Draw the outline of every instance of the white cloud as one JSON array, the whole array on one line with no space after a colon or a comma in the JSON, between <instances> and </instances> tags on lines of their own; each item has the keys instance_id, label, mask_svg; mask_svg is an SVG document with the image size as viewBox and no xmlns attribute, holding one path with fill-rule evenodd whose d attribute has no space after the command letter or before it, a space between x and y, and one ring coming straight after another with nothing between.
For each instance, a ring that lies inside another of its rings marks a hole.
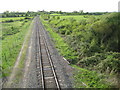
<instances>
[{"instance_id":1,"label":"white cloud","mask_svg":"<svg viewBox=\"0 0 120 90\"><path fill-rule=\"evenodd\" d=\"M1 0L0 8L0 12L7 11L5 10L14 11L26 11L30 10L31 11L44 10L42 9L50 11L55 10L70 11L78 10L76 11L82 10L90 12L99 11L118 11L118 1L120 0Z\"/></svg>"}]
</instances>

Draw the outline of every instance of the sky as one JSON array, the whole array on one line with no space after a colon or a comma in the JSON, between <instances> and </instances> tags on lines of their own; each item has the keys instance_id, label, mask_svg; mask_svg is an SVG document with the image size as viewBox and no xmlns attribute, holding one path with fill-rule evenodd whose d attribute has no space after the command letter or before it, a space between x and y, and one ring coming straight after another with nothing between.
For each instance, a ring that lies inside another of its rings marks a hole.
<instances>
[{"instance_id":1,"label":"sky","mask_svg":"<svg viewBox=\"0 0 120 90\"><path fill-rule=\"evenodd\" d=\"M117 13L118 9L118 3L120 0L1 0L0 3L0 13L1 13L8 10L9 11L19 11L23 12L28 11L36 11L40 10L41 12L41 10L50 11L67 11L69 12L74 11L78 11L83 10L85 12L112 12L116 11Z\"/></svg>"}]
</instances>

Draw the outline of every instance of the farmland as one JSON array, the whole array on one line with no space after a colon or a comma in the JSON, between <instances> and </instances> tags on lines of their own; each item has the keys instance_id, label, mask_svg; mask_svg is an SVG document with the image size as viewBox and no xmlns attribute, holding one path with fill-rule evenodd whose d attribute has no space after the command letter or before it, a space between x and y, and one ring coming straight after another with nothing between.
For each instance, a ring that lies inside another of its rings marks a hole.
<instances>
[{"instance_id":1,"label":"farmland","mask_svg":"<svg viewBox=\"0 0 120 90\"><path fill-rule=\"evenodd\" d=\"M0 21L1 22L5 23L3 22L10 22L19 21L23 21L26 20L24 19L28 17L8 17L9 18L1 18ZM29 18L33 18L31 17L29 17Z\"/></svg>"},{"instance_id":2,"label":"farmland","mask_svg":"<svg viewBox=\"0 0 120 90\"><path fill-rule=\"evenodd\" d=\"M13 18L15 17L11 17L7 18L2 18L1 17L0 22L3 22L13 20L13 21L17 20L21 20L25 18L26 17L19 17Z\"/></svg>"},{"instance_id":3,"label":"farmland","mask_svg":"<svg viewBox=\"0 0 120 90\"><path fill-rule=\"evenodd\" d=\"M43 22L46 27L46 29L50 32L52 37L54 38L56 46L61 54L62 55L71 63L74 67L78 69L78 72L75 72L76 82L77 83L75 87L80 87L78 82L84 81L87 85L87 87L98 87L102 88L109 87L116 87L118 85L119 81L119 74L120 68L119 70L120 60L120 56L118 42L119 39L118 34L120 26L119 27L116 21L117 21L120 15L117 13L108 13L110 14L96 15L80 15L75 16L71 15L66 16L58 15L59 16L50 15L52 16L46 15L40 17L43 18ZM92 79L88 78L90 77L92 78L94 77L91 77L93 71L97 72L98 73L94 73L98 81L97 83L96 80ZM57 41L62 39L63 40L61 43ZM83 77L80 72L83 71ZM79 69L78 68L78 67L82 67ZM102 84L104 81L104 85ZM64 44L62 43L63 41L64 43ZM75 65L77 65L78 66L74 66ZM80 69L83 68L85 69ZM58 34L58 38L57 36ZM99 85L98 83L99 81Z\"/></svg>"}]
</instances>

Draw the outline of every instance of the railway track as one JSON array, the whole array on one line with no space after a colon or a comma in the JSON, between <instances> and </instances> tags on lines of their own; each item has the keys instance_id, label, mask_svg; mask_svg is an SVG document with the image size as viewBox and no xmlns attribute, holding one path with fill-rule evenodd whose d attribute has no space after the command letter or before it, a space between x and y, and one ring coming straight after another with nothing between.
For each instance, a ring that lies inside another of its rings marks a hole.
<instances>
[{"instance_id":1,"label":"railway track","mask_svg":"<svg viewBox=\"0 0 120 90\"><path fill-rule=\"evenodd\" d=\"M51 56L51 54L50 54L48 46L46 40L44 28L41 22L40 21L39 17L38 15L35 19L36 35L36 52L37 50L36 58L36 62L37 74L38 84L39 88L43 88L43 90L47 89L48 88L55 88L59 90L60 90L60 86L59 81L57 77L57 75L55 71L55 70Z\"/></svg>"}]
</instances>

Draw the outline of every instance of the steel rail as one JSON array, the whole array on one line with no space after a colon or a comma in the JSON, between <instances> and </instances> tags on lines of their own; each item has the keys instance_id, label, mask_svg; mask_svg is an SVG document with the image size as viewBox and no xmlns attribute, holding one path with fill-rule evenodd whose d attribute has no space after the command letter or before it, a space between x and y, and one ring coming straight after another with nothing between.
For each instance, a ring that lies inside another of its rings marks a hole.
<instances>
[{"instance_id":1,"label":"steel rail","mask_svg":"<svg viewBox=\"0 0 120 90\"><path fill-rule=\"evenodd\" d=\"M45 30L41 22L40 23L40 19L37 15L36 20L36 27L37 31L36 29L37 32L36 32L39 45L38 43L39 50L40 62L40 70L41 68L40 72L41 70L42 82L42 88L45 90L46 88L45 82L46 82L45 78L44 75L45 77L44 72L44 68L42 58L41 44L41 40L43 40L43 41L47 55L47 57L49 61L49 63L51 67L53 75L54 81L55 79L55 83L56 85L58 90L61 90L58 78L55 70L53 62L51 56L48 46L47 41L45 35L45 31L43 30Z\"/></svg>"}]
</instances>

